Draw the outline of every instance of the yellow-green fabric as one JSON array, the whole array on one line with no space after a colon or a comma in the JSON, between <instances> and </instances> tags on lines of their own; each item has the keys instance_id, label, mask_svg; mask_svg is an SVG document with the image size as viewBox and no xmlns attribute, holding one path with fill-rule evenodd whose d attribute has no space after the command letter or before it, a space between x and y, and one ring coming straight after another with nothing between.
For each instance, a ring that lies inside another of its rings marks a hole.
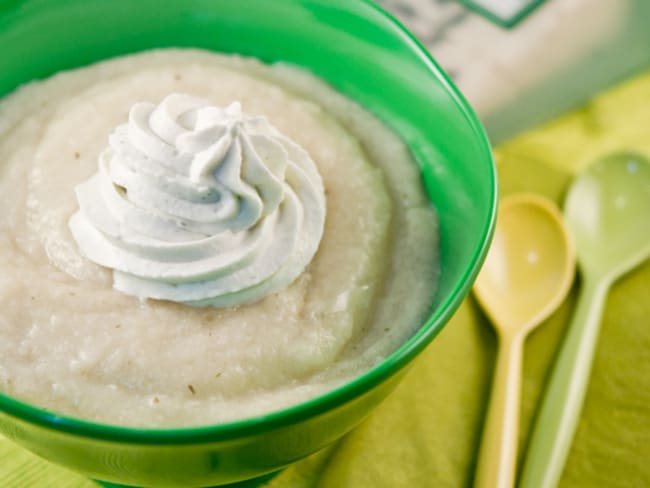
<instances>
[{"instance_id":1,"label":"yellow-green fabric","mask_svg":"<svg viewBox=\"0 0 650 488\"><path fill-rule=\"evenodd\" d=\"M407 487L470 487L495 357L495 339L488 323L470 296L432 345L423 353L396 392L385 401L364 424L334 446L292 466L263 484L263 488L384 488ZM563 488L617 488L650 487L650 263L646 263L615 284L607 300L600 337L585 406L561 484ZM579 110L501 146L496 153L502 195L523 191L538 192L560 203L574 173L599 156L615 150L636 150L650 157L650 72L609 91ZM580 280L576 281L572 294L559 311L529 337L525 351L520 447L524 450L532 418L558 344L571 314ZM40 460L0 438L0 486L7 488L97 488L91 481Z\"/></svg>"}]
</instances>

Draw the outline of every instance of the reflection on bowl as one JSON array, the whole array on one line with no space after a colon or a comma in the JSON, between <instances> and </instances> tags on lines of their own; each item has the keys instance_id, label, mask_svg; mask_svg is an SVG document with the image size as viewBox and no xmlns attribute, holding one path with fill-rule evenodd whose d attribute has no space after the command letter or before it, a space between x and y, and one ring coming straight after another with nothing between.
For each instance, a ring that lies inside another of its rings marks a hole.
<instances>
[{"instance_id":1,"label":"reflection on bowl","mask_svg":"<svg viewBox=\"0 0 650 488\"><path fill-rule=\"evenodd\" d=\"M184 429L142 429L108 426L55 415L0 394L0 432L43 457L94 478L130 485L165 486L202 486L229 483L269 473L322 448L352 429L396 386L407 365L439 332L470 288L486 252L494 224L496 201L496 181L488 142L474 114L426 52L393 19L369 2L344 0L302 0L269 2L264 0L189 0L184 2L79 0L29 0L5 3L0 9L0 45L11 47L3 52L3 69L0 75L0 96L27 81L112 56L158 47L189 46L254 56L266 61L283 60L307 68L380 117L406 141L419 164L426 187L439 214L441 275L429 318L407 343L371 371L329 393L299 405L267 415L232 423Z\"/></svg>"}]
</instances>

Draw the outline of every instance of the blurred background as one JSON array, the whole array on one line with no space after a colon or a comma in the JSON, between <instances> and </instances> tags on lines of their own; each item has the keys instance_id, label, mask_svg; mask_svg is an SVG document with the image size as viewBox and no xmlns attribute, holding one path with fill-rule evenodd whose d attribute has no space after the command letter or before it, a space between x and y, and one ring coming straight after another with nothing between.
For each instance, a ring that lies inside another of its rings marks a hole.
<instances>
[{"instance_id":1,"label":"blurred background","mask_svg":"<svg viewBox=\"0 0 650 488\"><path fill-rule=\"evenodd\" d=\"M594 94L650 65L650 0L476 0L472 2L455 0L378 0L381 4L406 25L433 54L435 58L451 76L482 119L493 143L498 144L524 130L558 115L585 102Z\"/></svg>"}]
</instances>

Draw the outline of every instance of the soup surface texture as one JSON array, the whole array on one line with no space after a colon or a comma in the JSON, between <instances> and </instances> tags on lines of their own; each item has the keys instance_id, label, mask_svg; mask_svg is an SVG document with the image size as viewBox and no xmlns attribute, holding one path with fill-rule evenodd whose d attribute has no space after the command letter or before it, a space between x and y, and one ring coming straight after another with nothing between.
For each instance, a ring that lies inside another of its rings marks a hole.
<instances>
[{"instance_id":1,"label":"soup surface texture","mask_svg":"<svg viewBox=\"0 0 650 488\"><path fill-rule=\"evenodd\" d=\"M157 50L109 60L27 84L0 100L0 391L24 401L63 414L112 424L147 427L177 427L230 421L273 411L315 397L366 371L393 352L413 334L430 310L437 274L437 219L421 185L418 169L402 141L366 111L305 71L284 64L266 65L255 60L195 50ZM158 103L171 93L187 93L223 108L238 100L247 114L266 116L271 124L310 153L324 182L327 218L318 251L303 273L291 285L252 304L226 308L200 307L128 296L114 289L112 271L85 259L73 238L67 222L78 209L74 188L97 171L98 159L112 131L127 120L129 109L138 102Z\"/></svg>"}]
</instances>

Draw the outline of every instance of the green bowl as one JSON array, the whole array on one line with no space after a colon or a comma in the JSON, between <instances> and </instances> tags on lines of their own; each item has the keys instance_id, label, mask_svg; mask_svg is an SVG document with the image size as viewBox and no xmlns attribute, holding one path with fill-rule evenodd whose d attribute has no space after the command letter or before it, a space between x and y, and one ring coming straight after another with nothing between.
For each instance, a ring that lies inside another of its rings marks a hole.
<instances>
[{"instance_id":1,"label":"green bowl","mask_svg":"<svg viewBox=\"0 0 650 488\"><path fill-rule=\"evenodd\" d=\"M439 332L468 293L486 253L494 225L497 198L495 170L487 138L473 111L421 45L389 15L366 0L81 0L5 0L0 2L0 97L22 83L106 58L156 47L189 46L254 56L268 62L283 60L307 68L379 116L407 142L419 164L428 193L440 216L441 276L429 318L406 344L369 372L327 394L291 408L232 423L180 429L135 429L87 422L48 412L0 394L0 432L38 455L94 478L128 485L193 487L231 483L269 473L327 446L357 425L397 385L407 366Z\"/></svg>"}]
</instances>

